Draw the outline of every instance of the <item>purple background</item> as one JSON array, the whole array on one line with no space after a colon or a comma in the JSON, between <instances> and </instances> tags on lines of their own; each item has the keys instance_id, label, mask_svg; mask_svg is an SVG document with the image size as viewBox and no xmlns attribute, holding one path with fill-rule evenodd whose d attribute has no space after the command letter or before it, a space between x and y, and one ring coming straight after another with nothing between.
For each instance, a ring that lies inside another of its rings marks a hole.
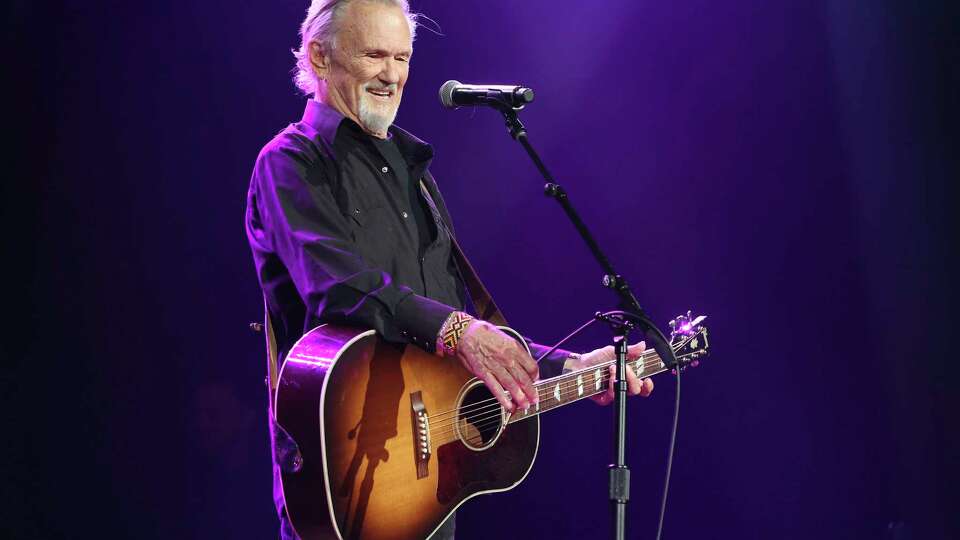
<instances>
[{"instance_id":1,"label":"purple background","mask_svg":"<svg viewBox=\"0 0 960 540\"><path fill-rule=\"evenodd\" d=\"M491 110L441 110L435 91L445 81L523 83L536 89L537 101L522 113L532 140L651 315L662 322L689 308L709 315L713 355L684 379L679 439L666 522L667 538L947 538L960 536L952 490L959 472L952 306L956 306L956 181L958 177L958 12L950 2L689 1L499 2L420 0L412 6L440 22L443 37L421 30L398 123L436 145L434 167L465 248L516 327L547 344L613 301L598 285L599 271L557 207L542 195L536 171ZM4 392L9 401L3 527L16 537L267 538L275 534L265 425L262 342L245 327L260 316L261 302L241 224L249 173L260 146L303 110L290 79L295 34L307 2L127 2L9 3L7 43L14 136L29 144L12 146L12 174L3 182L9 287ZM547 538L604 537L608 530L605 467L611 456L610 411L586 403L545 416L541 454L527 482L508 494L475 500L461 511L458 538ZM630 402L631 538L651 538L655 530L674 392L672 380L660 377L654 398ZM585 350L606 342L606 332L598 328L575 344Z\"/></svg>"}]
</instances>

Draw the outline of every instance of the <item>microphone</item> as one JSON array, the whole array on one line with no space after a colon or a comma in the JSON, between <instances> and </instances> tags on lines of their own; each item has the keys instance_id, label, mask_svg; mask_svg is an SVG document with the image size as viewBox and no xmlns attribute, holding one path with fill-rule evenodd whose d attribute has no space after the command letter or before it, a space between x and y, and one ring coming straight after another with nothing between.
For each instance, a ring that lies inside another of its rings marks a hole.
<instances>
[{"instance_id":1,"label":"microphone","mask_svg":"<svg viewBox=\"0 0 960 540\"><path fill-rule=\"evenodd\" d=\"M506 107L513 109L519 109L534 100L534 93L532 89L521 86L489 85L476 85L464 84L454 80L449 80L441 86L439 92L440 100L444 107L451 108L474 105L485 105L500 109Z\"/></svg>"}]
</instances>

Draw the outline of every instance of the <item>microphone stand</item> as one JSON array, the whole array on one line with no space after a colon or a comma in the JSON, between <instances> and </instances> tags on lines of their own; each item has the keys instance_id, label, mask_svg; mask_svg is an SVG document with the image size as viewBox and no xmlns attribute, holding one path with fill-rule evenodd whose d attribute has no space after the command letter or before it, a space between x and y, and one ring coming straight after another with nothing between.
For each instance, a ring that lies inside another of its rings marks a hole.
<instances>
[{"instance_id":1,"label":"microphone stand","mask_svg":"<svg viewBox=\"0 0 960 540\"><path fill-rule=\"evenodd\" d=\"M612 506L614 538L624 540L626 536L626 505L629 499L630 472L626 462L626 402L628 391L626 379L628 338L631 330L639 327L662 359L668 360L670 365L678 365L674 353L665 336L647 316L624 278L616 272L585 224L570 202L566 192L554 179L539 156L529 142L526 129L517 115L519 109L495 99L490 99L486 103L503 113L510 136L522 145L546 182L544 190L546 195L558 202L580 235L603 270L602 284L618 295L621 312L606 316L598 313L597 318L607 323L614 334L614 348L616 356L615 411L615 462L609 466L609 498Z\"/></svg>"}]
</instances>

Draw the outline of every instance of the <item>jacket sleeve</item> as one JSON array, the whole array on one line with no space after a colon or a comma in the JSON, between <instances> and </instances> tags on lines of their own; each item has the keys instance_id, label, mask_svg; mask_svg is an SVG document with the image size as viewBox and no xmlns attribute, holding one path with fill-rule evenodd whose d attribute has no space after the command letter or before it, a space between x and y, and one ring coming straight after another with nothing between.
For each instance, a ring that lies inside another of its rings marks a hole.
<instances>
[{"instance_id":1,"label":"jacket sleeve","mask_svg":"<svg viewBox=\"0 0 960 540\"><path fill-rule=\"evenodd\" d=\"M540 380L551 378L560 375L562 372L564 364L573 353L570 351L559 348L540 361L539 364ZM535 343L530 340L525 338L534 359L539 358L551 348L549 347Z\"/></svg>"},{"instance_id":2,"label":"jacket sleeve","mask_svg":"<svg viewBox=\"0 0 960 540\"><path fill-rule=\"evenodd\" d=\"M336 201L332 175L325 156L316 155L295 139L276 139L262 151L256 162L251 183L251 206L258 215L248 221L248 235L253 249L275 254L286 268L310 316L322 322L358 325L374 329L389 342L412 342L429 351L435 350L435 340L442 324L454 308L416 294L409 288L395 283L391 275L364 260L354 242L349 217L343 215Z\"/></svg>"}]
</instances>

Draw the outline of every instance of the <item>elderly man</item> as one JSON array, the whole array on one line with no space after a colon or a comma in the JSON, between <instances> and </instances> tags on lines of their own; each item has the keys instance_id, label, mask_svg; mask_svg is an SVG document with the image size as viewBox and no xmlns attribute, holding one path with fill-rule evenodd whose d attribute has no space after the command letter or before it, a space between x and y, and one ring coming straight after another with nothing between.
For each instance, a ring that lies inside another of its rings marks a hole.
<instances>
[{"instance_id":1,"label":"elderly man","mask_svg":"<svg viewBox=\"0 0 960 540\"><path fill-rule=\"evenodd\" d=\"M491 324L467 315L464 278L453 258L450 217L428 168L433 156L432 147L393 124L409 73L416 22L405 0L314 0L301 27L302 46L297 52L297 84L309 98L302 120L287 127L264 147L257 160L250 186L245 226L281 355L308 329L325 322L371 327L386 341L413 344L459 363L483 381L508 411L529 406L537 396L532 384L539 376L553 376L565 369L577 369L613 358L610 346L581 356L559 349L538 365L518 343ZM284 511L282 493L275 489L282 537L296 537ZM629 373L630 394L649 395L654 385ZM453 537L453 518L434 534L434 538ZM641 343L630 348L630 358L637 358L644 348ZM596 399L603 404L612 401L612 389ZM545 350L532 344L535 353Z\"/></svg>"}]
</instances>

